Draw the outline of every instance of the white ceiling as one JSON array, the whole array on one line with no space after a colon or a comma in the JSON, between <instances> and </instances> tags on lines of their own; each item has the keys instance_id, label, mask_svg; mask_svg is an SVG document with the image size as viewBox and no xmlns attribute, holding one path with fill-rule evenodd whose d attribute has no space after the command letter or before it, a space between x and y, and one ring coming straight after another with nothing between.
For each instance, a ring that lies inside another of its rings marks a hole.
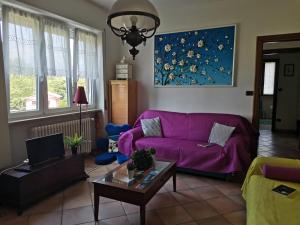
<instances>
[{"instance_id":1,"label":"white ceiling","mask_svg":"<svg viewBox=\"0 0 300 225\"><path fill-rule=\"evenodd\" d=\"M91 1L98 5L102 8L106 10L110 10L110 9L112 6L116 1L117 0L89 0Z\"/></svg>"}]
</instances>

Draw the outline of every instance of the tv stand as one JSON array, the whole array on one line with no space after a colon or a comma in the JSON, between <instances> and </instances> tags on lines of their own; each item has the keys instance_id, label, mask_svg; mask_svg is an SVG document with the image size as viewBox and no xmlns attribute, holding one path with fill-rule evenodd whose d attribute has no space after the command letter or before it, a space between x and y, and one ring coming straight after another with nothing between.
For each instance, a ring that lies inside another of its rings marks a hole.
<instances>
[{"instance_id":1,"label":"tv stand","mask_svg":"<svg viewBox=\"0 0 300 225\"><path fill-rule=\"evenodd\" d=\"M88 178L84 170L84 160L82 155L77 155L75 156L67 156L41 165L37 167L30 167L31 171L29 172L16 171L15 169L11 169L4 172L0 177L0 203L7 204L16 207L20 215L26 207L35 202L69 185L74 182Z\"/></svg>"}]
</instances>

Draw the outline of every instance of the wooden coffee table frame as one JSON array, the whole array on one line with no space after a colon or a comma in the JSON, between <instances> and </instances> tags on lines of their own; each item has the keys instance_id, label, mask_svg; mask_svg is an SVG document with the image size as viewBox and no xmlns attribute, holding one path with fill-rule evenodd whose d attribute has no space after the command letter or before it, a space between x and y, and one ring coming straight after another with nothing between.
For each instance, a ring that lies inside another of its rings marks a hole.
<instances>
[{"instance_id":1,"label":"wooden coffee table frame","mask_svg":"<svg viewBox=\"0 0 300 225\"><path fill-rule=\"evenodd\" d=\"M146 205L152 198L169 179L171 177L173 177L173 191L176 192L176 163L172 161L165 161L170 163L166 168L161 171L149 186L141 190L114 183L109 182L101 181L101 179L93 182L94 186L94 217L95 221L98 221L99 204L99 200L100 196L132 204L140 206L140 224L145 225L145 217ZM118 169L124 165L120 165L120 166L110 172L112 172Z\"/></svg>"}]
</instances>

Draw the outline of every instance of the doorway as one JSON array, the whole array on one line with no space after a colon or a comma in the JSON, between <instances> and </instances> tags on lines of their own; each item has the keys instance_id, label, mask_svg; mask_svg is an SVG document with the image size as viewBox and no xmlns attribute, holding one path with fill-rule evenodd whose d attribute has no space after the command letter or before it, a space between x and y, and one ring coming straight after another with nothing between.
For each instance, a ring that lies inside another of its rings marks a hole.
<instances>
[{"instance_id":1,"label":"doorway","mask_svg":"<svg viewBox=\"0 0 300 225\"><path fill-rule=\"evenodd\" d=\"M256 70L253 109L253 126L260 130L260 134L258 154L265 156L275 156L293 158L299 158L299 137L300 105L300 33L288 34L265 36L257 37Z\"/></svg>"},{"instance_id":2,"label":"doorway","mask_svg":"<svg viewBox=\"0 0 300 225\"><path fill-rule=\"evenodd\" d=\"M300 43L300 33L294 33L292 34L271 35L267 36L257 36L256 57L255 83L253 103L253 114L252 123L255 128L259 129L259 123L261 116L261 97L263 92L264 72L265 67L264 64L264 54L268 53L269 54L278 53L278 51L284 52L291 50L280 46L280 49L264 49L264 45L270 45L285 46L289 42L296 42ZM279 88L274 88L275 95ZM299 48L295 47L293 49L300 50L300 44ZM276 124L274 127L276 128Z\"/></svg>"}]
</instances>

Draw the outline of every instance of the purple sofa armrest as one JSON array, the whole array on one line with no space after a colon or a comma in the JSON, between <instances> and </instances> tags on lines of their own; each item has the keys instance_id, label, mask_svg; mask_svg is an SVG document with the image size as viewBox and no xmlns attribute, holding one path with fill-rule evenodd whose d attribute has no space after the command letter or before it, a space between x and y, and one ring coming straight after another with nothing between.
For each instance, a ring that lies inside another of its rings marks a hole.
<instances>
[{"instance_id":1,"label":"purple sofa armrest","mask_svg":"<svg viewBox=\"0 0 300 225\"><path fill-rule=\"evenodd\" d=\"M248 142L246 138L242 135L240 134L236 134L238 135L235 135L229 138L226 143L224 147L225 150L232 147L232 146L236 146L241 147L241 146L246 148L246 151L248 151L248 146L246 146Z\"/></svg>"},{"instance_id":2,"label":"purple sofa armrest","mask_svg":"<svg viewBox=\"0 0 300 225\"><path fill-rule=\"evenodd\" d=\"M143 132L141 127L136 127L134 128L121 134L118 141L118 147L119 151L127 156L130 156L134 150L135 148L135 141L142 137L143 137Z\"/></svg>"},{"instance_id":3,"label":"purple sofa armrest","mask_svg":"<svg viewBox=\"0 0 300 225\"><path fill-rule=\"evenodd\" d=\"M237 161L241 162L241 166L242 170L246 172L249 167L251 163L251 152L250 141L248 138L241 134L237 134L237 135L232 136L226 143L224 147L225 154L231 155L230 156L231 160L232 159L237 157L239 160Z\"/></svg>"}]
</instances>

